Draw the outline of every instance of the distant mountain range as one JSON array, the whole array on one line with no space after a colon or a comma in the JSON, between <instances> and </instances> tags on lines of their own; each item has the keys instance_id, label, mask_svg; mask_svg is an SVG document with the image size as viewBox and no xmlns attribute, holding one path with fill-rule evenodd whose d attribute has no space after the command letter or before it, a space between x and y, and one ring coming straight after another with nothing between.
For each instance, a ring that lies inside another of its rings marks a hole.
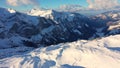
<instances>
[{"instance_id":1,"label":"distant mountain range","mask_svg":"<svg viewBox=\"0 0 120 68\"><path fill-rule=\"evenodd\" d=\"M0 44L1 42L0 47L1 48L21 46L27 45L30 42L38 46L46 46L65 42L69 42L74 41L80 39L94 39L98 37L102 37L120 33L120 11L111 11L100 14L95 16L89 17L87 17L78 13L63 12L59 12L54 10L45 10L33 9L27 13L23 13L10 9L0 8Z\"/></svg>"},{"instance_id":2,"label":"distant mountain range","mask_svg":"<svg viewBox=\"0 0 120 68\"><path fill-rule=\"evenodd\" d=\"M97 25L98 23L100 26L100 28L103 27L102 31L98 31L96 32L103 33L105 34L102 36L107 36L111 35L120 34L120 11L116 10L112 11L110 11L100 14L97 15L92 17L91 19L95 21Z\"/></svg>"}]
</instances>

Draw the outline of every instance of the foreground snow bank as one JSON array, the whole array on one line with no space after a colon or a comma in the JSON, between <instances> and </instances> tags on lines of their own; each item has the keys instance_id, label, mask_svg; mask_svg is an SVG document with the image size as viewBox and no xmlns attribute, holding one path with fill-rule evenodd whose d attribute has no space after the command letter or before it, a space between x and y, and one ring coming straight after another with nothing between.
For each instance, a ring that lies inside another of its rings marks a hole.
<instances>
[{"instance_id":1,"label":"foreground snow bank","mask_svg":"<svg viewBox=\"0 0 120 68\"><path fill-rule=\"evenodd\" d=\"M115 35L117 36L112 36L105 38L103 38L99 40L88 41L84 40L80 40L75 42L69 43L62 43L57 45L53 45L48 47L43 48L39 48L30 52L26 54L20 55L15 56L3 59L0 60L0 67L20 68L116 68L120 67L120 35Z\"/></svg>"}]
</instances>

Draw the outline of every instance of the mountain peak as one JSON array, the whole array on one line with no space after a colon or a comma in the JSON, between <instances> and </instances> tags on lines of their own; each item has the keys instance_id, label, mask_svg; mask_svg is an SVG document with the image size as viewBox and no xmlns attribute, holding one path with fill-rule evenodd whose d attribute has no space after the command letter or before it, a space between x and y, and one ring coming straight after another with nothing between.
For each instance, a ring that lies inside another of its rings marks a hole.
<instances>
[{"instance_id":1,"label":"mountain peak","mask_svg":"<svg viewBox=\"0 0 120 68\"><path fill-rule=\"evenodd\" d=\"M50 15L56 11L49 9L33 9L29 11L28 14L35 16L40 16L45 17L46 15Z\"/></svg>"},{"instance_id":2,"label":"mountain peak","mask_svg":"<svg viewBox=\"0 0 120 68\"><path fill-rule=\"evenodd\" d=\"M0 6L0 13L15 13L17 11L15 10L14 10L10 8L6 9L7 8L1 8Z\"/></svg>"},{"instance_id":3,"label":"mountain peak","mask_svg":"<svg viewBox=\"0 0 120 68\"><path fill-rule=\"evenodd\" d=\"M15 10L10 8L6 9L11 13L15 13L17 11Z\"/></svg>"}]
</instances>

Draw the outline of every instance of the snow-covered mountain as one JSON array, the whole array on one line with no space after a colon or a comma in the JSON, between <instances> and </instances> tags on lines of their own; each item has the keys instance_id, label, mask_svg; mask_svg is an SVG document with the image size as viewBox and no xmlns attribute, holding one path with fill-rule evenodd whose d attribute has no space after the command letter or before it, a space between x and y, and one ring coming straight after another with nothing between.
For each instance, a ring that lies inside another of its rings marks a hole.
<instances>
[{"instance_id":1,"label":"snow-covered mountain","mask_svg":"<svg viewBox=\"0 0 120 68\"><path fill-rule=\"evenodd\" d=\"M17 38L20 42L21 44L19 45L24 45L22 44L22 40L27 40L27 42L30 41L38 45L38 44L43 45L57 44L57 43L73 41L79 39L87 39L93 35L95 31L89 24L90 24L90 19L80 14L75 13L57 12L53 10L31 10L31 13L27 14L18 12L11 9L7 10L9 9L0 8L1 13L0 14L1 18L0 19L0 25L1 23L0 30L0 39L7 43L0 45L1 46L0 48L4 48L4 45L6 48L6 45L7 44L9 44L9 46L7 45L9 47L12 47L13 45L10 44L15 44L13 46L18 46L18 44L15 42L13 41L16 41L11 39ZM9 43L7 42L9 41Z\"/></svg>"},{"instance_id":2,"label":"snow-covered mountain","mask_svg":"<svg viewBox=\"0 0 120 68\"><path fill-rule=\"evenodd\" d=\"M42 9L33 9L27 13L27 14L16 11L12 9L10 9L0 8L0 40L2 40L2 42L7 42L5 43L0 45L1 46L0 48L3 48L7 46L9 47L13 46L12 43L15 46L18 46L18 43L14 42L14 37L16 40L16 37L21 44L20 45L28 44L30 42L34 44L37 44L37 46L47 45L56 44L63 42L69 42L74 41L80 39L93 39L98 37L102 37L112 35L119 34L120 32L120 25L119 27L120 19L120 13L117 9L117 11L111 11L100 14L89 18L83 15L77 13L63 12L58 12L54 10ZM23 40L28 40L23 42L22 39ZM29 42L27 44L25 43L24 42ZM9 46L7 45L8 43L9 45ZM8 42L9 40L9 44Z\"/></svg>"},{"instance_id":3,"label":"snow-covered mountain","mask_svg":"<svg viewBox=\"0 0 120 68\"><path fill-rule=\"evenodd\" d=\"M101 25L101 26L105 25L103 26L109 25L107 26L118 23L120 20L120 11L116 10L117 11L113 10L115 11L110 11L102 13L103 14L99 14L97 15L92 17L91 19L92 19L98 23L102 24Z\"/></svg>"},{"instance_id":4,"label":"snow-covered mountain","mask_svg":"<svg viewBox=\"0 0 120 68\"><path fill-rule=\"evenodd\" d=\"M13 56L8 58L0 59L0 67L2 68L6 67L5 68L9 67L7 68L119 68L120 66L120 35L114 35L116 36L112 36L100 39L96 39L91 41L83 40L76 41L69 43L63 43L56 45L50 45L52 46L38 48L32 51L28 51L27 53L24 53L20 55ZM18 48L13 49L11 48L8 52L7 48L5 52L5 50L0 50L0 56L3 56L3 53L3 52L8 53L9 53L9 55L5 55L4 53L5 56L9 56L11 54L16 54L16 51L19 54L21 52L23 52L27 49L32 50L29 48L22 48L20 52L20 50L19 46Z\"/></svg>"},{"instance_id":5,"label":"snow-covered mountain","mask_svg":"<svg viewBox=\"0 0 120 68\"><path fill-rule=\"evenodd\" d=\"M55 20L53 21L57 23L55 24L58 24L64 22L64 20L68 20L69 22L74 20L74 18L79 18L77 17L84 19L85 18L86 20L87 17L83 15L77 13L63 12L59 12L54 10L44 9L33 9L26 14L34 16L46 17L44 18Z\"/></svg>"},{"instance_id":6,"label":"snow-covered mountain","mask_svg":"<svg viewBox=\"0 0 120 68\"><path fill-rule=\"evenodd\" d=\"M107 12L91 17L87 17L83 15L77 13L63 12L58 12L54 10L33 9L27 13L23 13L10 9L0 8L0 68L52 68L116 68L120 67L120 35L116 35L116 34L120 34L120 12L118 11L111 11ZM114 35L115 36L110 36L110 35ZM48 47L43 47L43 46L47 46ZM108 36L110 37L105 37Z\"/></svg>"},{"instance_id":7,"label":"snow-covered mountain","mask_svg":"<svg viewBox=\"0 0 120 68\"><path fill-rule=\"evenodd\" d=\"M96 29L98 30L95 31L97 31L96 34L100 36L107 36L111 35L120 34L120 11L118 10L114 11L116 10L112 11L110 11L97 15L92 17L91 19L95 21L95 23L99 25L101 27Z\"/></svg>"}]
</instances>

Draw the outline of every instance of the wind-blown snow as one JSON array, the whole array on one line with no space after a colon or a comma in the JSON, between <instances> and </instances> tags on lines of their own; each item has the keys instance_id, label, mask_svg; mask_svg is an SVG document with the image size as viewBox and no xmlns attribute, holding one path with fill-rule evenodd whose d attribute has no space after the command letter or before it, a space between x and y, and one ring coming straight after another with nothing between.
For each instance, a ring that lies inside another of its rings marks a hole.
<instances>
[{"instance_id":1,"label":"wind-blown snow","mask_svg":"<svg viewBox=\"0 0 120 68\"><path fill-rule=\"evenodd\" d=\"M69 43L63 43L56 45L52 45L48 47L42 47L29 52L29 53L21 55L13 56L14 57L5 58L0 60L0 67L18 68L85 68L83 67L88 68L119 68L120 66L120 35L114 35L116 36L105 37L107 38L98 39L90 41L84 40L80 40L75 42Z\"/></svg>"}]
</instances>

